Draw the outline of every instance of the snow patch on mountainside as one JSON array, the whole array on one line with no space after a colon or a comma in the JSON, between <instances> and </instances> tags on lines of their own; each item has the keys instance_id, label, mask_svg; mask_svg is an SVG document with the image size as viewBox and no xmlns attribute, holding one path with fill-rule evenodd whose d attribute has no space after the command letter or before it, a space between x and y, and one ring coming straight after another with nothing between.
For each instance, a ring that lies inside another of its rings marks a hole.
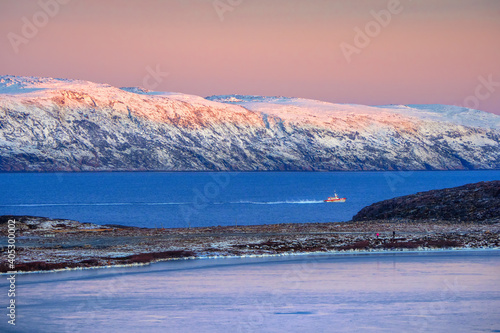
<instances>
[{"instance_id":1,"label":"snow patch on mountainside","mask_svg":"<svg viewBox=\"0 0 500 333\"><path fill-rule=\"evenodd\" d=\"M423 119L442 122L449 122L465 126L498 129L500 129L500 116L492 113L477 110L458 106L432 104L430 105L401 105L379 106L379 108L388 109L401 114L416 117Z\"/></svg>"},{"instance_id":2,"label":"snow patch on mountainside","mask_svg":"<svg viewBox=\"0 0 500 333\"><path fill-rule=\"evenodd\" d=\"M430 120L436 122L444 122L473 127L500 129L500 116L486 112L461 107L445 105L397 105L371 106L352 104L339 104L300 98L230 95L209 96L207 99L224 103L240 105L250 110L281 118L286 121L294 122L307 120L312 123L328 123L334 120L340 120L344 121L355 116L359 119L368 118L372 120L387 121L403 116L409 119Z\"/></svg>"},{"instance_id":3,"label":"snow patch on mountainside","mask_svg":"<svg viewBox=\"0 0 500 333\"><path fill-rule=\"evenodd\" d=\"M105 113L117 113L131 117L139 117L158 122L176 122L186 125L199 126L203 124L214 123L219 123L232 120L236 123L244 123L261 124L260 116L236 105L213 102L198 96L176 93L157 92L137 87L117 88L107 84L101 84L85 81L47 78L0 76L0 106L16 108L25 108L35 103L46 108L52 108L56 106L63 108L76 108L80 107L101 109Z\"/></svg>"},{"instance_id":4,"label":"snow patch on mountainside","mask_svg":"<svg viewBox=\"0 0 500 333\"><path fill-rule=\"evenodd\" d=\"M47 78L35 77L21 77L15 76L8 75L4 76L0 76L0 94L6 94L10 95L25 94L44 91L48 89L54 89L59 86L63 86L68 84L72 80L60 79Z\"/></svg>"}]
</instances>

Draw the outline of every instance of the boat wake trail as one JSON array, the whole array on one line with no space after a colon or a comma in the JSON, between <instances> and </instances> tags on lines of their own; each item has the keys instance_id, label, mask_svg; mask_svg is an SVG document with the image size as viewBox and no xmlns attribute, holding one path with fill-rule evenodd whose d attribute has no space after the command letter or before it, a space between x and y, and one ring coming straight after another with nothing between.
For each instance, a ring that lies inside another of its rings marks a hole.
<instances>
[{"instance_id":1,"label":"boat wake trail","mask_svg":"<svg viewBox=\"0 0 500 333\"><path fill-rule=\"evenodd\" d=\"M128 206L147 205L145 206L152 205L178 205L191 204L188 202L173 202L153 203L155 202L147 203L136 203L130 202L132 203L45 203L23 204L0 205L0 207L40 207L63 206Z\"/></svg>"},{"instance_id":2,"label":"boat wake trail","mask_svg":"<svg viewBox=\"0 0 500 333\"><path fill-rule=\"evenodd\" d=\"M261 201L263 202L255 201L247 201L229 202L232 204L246 204L265 205L269 205L290 204L314 204L323 203L323 201L321 200L287 200L285 201Z\"/></svg>"},{"instance_id":3,"label":"boat wake trail","mask_svg":"<svg viewBox=\"0 0 500 333\"><path fill-rule=\"evenodd\" d=\"M69 207L74 206L151 206L174 205L189 205L194 203L192 202L123 202L117 202L115 203L30 203L14 204L0 205L0 207L48 207L65 206ZM245 201L223 202L208 202L207 204L223 205L226 204L236 204L259 205L273 205L296 204L318 204L324 202L321 200L287 200L283 201Z\"/></svg>"}]
</instances>

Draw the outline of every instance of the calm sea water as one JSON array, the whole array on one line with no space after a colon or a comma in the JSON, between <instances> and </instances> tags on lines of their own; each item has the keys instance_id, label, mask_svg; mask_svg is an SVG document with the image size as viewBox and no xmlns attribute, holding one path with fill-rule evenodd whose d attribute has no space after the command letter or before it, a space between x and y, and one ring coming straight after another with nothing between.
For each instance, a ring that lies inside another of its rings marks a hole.
<instances>
[{"instance_id":1,"label":"calm sea water","mask_svg":"<svg viewBox=\"0 0 500 333\"><path fill-rule=\"evenodd\" d=\"M500 332L500 251L461 252L407 253L376 255L335 255L270 258L216 259L166 262L144 267L136 267L19 275L16 280L17 325L14 329L8 325L6 315L0 322L0 332L245 332L485 332ZM8 290L7 281L4 277L0 281L0 290Z\"/></svg>"},{"instance_id":2,"label":"calm sea water","mask_svg":"<svg viewBox=\"0 0 500 333\"><path fill-rule=\"evenodd\" d=\"M146 227L169 227L241 225L283 223L347 221L363 207L381 200L428 190L452 187L475 182L500 179L500 171L425 171L421 172L338 172L318 173L296 172L222 173L8 173L0 174L0 214L30 215L70 219L101 224L119 224ZM333 195L334 191L348 200L344 203L324 203L323 199Z\"/></svg>"}]
</instances>

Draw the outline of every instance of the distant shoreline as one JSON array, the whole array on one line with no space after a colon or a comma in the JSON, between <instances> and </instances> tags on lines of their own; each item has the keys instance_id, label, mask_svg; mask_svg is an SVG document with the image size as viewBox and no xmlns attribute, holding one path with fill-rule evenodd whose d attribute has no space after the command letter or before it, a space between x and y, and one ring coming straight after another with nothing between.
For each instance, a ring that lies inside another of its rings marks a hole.
<instances>
[{"instance_id":1,"label":"distant shoreline","mask_svg":"<svg viewBox=\"0 0 500 333\"><path fill-rule=\"evenodd\" d=\"M453 172L457 171L460 172L489 171L500 171L500 168L480 169L476 168L474 169L415 169L393 170L93 170L71 171L64 170L58 171L10 171L0 170L0 174L47 174L60 173L69 174L92 173L315 173L354 172L358 173L365 172L381 173L386 172Z\"/></svg>"}]
</instances>

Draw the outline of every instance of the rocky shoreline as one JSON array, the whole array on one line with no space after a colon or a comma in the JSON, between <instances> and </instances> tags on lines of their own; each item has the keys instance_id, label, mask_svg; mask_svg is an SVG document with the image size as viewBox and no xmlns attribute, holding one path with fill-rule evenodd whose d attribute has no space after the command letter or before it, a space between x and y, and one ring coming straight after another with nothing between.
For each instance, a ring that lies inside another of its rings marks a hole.
<instances>
[{"instance_id":1,"label":"rocky shoreline","mask_svg":"<svg viewBox=\"0 0 500 333\"><path fill-rule=\"evenodd\" d=\"M491 249L500 248L500 221L486 221L475 223L438 220L419 220L399 219L322 223L286 224L168 229L156 229L82 223L76 221L24 216L0 216L0 235L7 236L7 221L16 220L16 248L15 271L21 272L143 264L159 261L186 258L221 257L260 255L280 255L310 253L340 253L352 251L431 250L438 249ZM10 271L7 260L7 237L1 237L6 240L1 242L0 274Z\"/></svg>"}]
</instances>

